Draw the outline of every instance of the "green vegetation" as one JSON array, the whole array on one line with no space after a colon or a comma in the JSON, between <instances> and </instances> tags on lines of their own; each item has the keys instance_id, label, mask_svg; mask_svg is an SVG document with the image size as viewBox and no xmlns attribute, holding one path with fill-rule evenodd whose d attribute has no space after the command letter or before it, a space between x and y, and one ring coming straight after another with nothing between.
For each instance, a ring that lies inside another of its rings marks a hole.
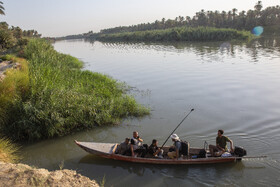
<instances>
[{"instance_id":1,"label":"green vegetation","mask_svg":"<svg viewBox=\"0 0 280 187\"><path fill-rule=\"evenodd\" d=\"M233 29L223 29L203 27L192 28L188 28L178 27L179 28L167 29L163 30L143 31L131 32L111 34L105 34L101 35L96 39L103 41L218 41L231 40L235 39L244 40L249 39L254 36L247 31L240 31Z\"/></svg>"},{"instance_id":2,"label":"green vegetation","mask_svg":"<svg viewBox=\"0 0 280 187\"><path fill-rule=\"evenodd\" d=\"M19 65L17 69L10 69L5 72L6 75L4 80L1 82L0 87L0 131L2 127L3 129L4 124L8 124L10 121L9 119L17 118L18 117L13 115L13 112L21 109L20 104L26 100L29 94L29 78L28 74L29 74L27 61L23 59L15 57L11 55L7 55L1 58L5 60L15 61L20 64Z\"/></svg>"},{"instance_id":3,"label":"green vegetation","mask_svg":"<svg viewBox=\"0 0 280 187\"><path fill-rule=\"evenodd\" d=\"M24 55L28 60L28 67L26 61L22 61L20 70L8 70L6 77L0 85L0 124L1 132L14 140L35 140L65 135L71 133L76 130L87 129L102 125L117 124L124 118L132 116L142 116L149 113L148 109L136 103L135 99L131 96L125 94L125 85L117 82L107 76L97 73L93 73L89 71L81 71L82 63L74 57L56 52L50 44L43 40L37 39L31 39L25 49ZM20 59L15 59L15 61L20 61ZM13 58L8 56L7 58Z\"/></svg>"},{"instance_id":4,"label":"green vegetation","mask_svg":"<svg viewBox=\"0 0 280 187\"><path fill-rule=\"evenodd\" d=\"M264 33L262 34L269 36L273 35L277 35L277 37L280 33L279 30L280 32L280 23L279 25L275 25L269 26L264 27Z\"/></svg>"},{"instance_id":5,"label":"green vegetation","mask_svg":"<svg viewBox=\"0 0 280 187\"><path fill-rule=\"evenodd\" d=\"M195 14L192 18L188 16L185 17L183 16L176 17L175 19L167 19L163 18L152 23L143 23L135 25L129 26L123 26L101 30L99 34L108 34L124 32L129 32L142 31L162 29L166 29L178 27L197 27L201 26L206 27L227 28L231 28L241 30L252 30L256 26L265 26L280 25L280 6L276 6L268 7L262 11L262 2L258 1L255 6L253 10L244 11L239 11L235 8L229 11L224 11L220 12L216 10L217 11L206 11L203 9Z\"/></svg>"},{"instance_id":6,"label":"green vegetation","mask_svg":"<svg viewBox=\"0 0 280 187\"><path fill-rule=\"evenodd\" d=\"M5 15L4 9L5 10L3 6L2 7L3 2L1 0L0 3L0 15Z\"/></svg>"},{"instance_id":7,"label":"green vegetation","mask_svg":"<svg viewBox=\"0 0 280 187\"><path fill-rule=\"evenodd\" d=\"M33 30L22 30L21 28L17 27L9 27L9 25L5 22L0 22L0 53L4 54L13 53L14 53L20 56L23 56L23 50L26 45L27 45L29 37L30 38L40 38L41 36L37 31Z\"/></svg>"},{"instance_id":8,"label":"green vegetation","mask_svg":"<svg viewBox=\"0 0 280 187\"><path fill-rule=\"evenodd\" d=\"M37 31L33 30L24 31L17 27L11 27L5 22L0 22L0 53L4 54L11 53L27 58L28 62L24 59L9 55L2 56L1 59L12 61L17 63L16 68L10 69L5 72L5 77L0 86L0 132L15 141L24 140L36 140L66 135L71 133L76 130L87 129L103 125L117 124L124 118L149 114L148 109L136 103L135 99L131 96L125 94L127 87L125 84L116 81L105 75L81 70L83 64L77 59L69 55L59 53L53 49L52 45L44 40L30 38L40 38L41 36ZM4 8L0 0L0 14L4 14Z\"/></svg>"},{"instance_id":9,"label":"green vegetation","mask_svg":"<svg viewBox=\"0 0 280 187\"><path fill-rule=\"evenodd\" d=\"M79 39L84 38L93 40L94 39L104 38L104 34L112 34L133 32L142 31L153 31L158 30L169 29L174 28L175 30L179 27L185 27L190 28L203 27L230 28L240 30L244 30L251 31L254 27L259 26L265 27L264 31L266 34L273 33L279 35L279 31L280 19L280 5L268 7L262 11L263 6L261 1L258 1L255 5L253 10L239 11L235 8L231 10L227 11L206 11L203 9L195 14L193 17L187 16L179 16L174 19L168 19L162 18L161 20L157 20L151 23L143 23L135 25L127 26L121 26L112 28L104 29L97 33L94 33L91 31L82 34L56 38L57 40L66 39ZM270 28L266 31L267 26ZM168 39L164 39L165 42ZM175 34L171 32L170 34ZM201 39L198 41L202 41Z\"/></svg>"},{"instance_id":10,"label":"green vegetation","mask_svg":"<svg viewBox=\"0 0 280 187\"><path fill-rule=\"evenodd\" d=\"M105 174L100 182L100 187L105 187L106 179Z\"/></svg>"},{"instance_id":11,"label":"green vegetation","mask_svg":"<svg viewBox=\"0 0 280 187\"><path fill-rule=\"evenodd\" d=\"M0 160L1 162L14 163L18 162L20 159L18 152L19 147L12 143L11 142L11 141L6 138L0 138Z\"/></svg>"}]
</instances>

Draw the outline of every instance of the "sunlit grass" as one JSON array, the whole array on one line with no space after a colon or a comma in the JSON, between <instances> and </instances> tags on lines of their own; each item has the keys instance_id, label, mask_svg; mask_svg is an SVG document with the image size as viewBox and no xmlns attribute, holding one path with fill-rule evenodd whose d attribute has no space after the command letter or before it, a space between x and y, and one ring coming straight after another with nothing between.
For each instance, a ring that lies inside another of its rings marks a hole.
<instances>
[{"instance_id":1,"label":"sunlit grass","mask_svg":"<svg viewBox=\"0 0 280 187\"><path fill-rule=\"evenodd\" d=\"M18 110L17 105L27 99L29 92L29 85L28 64L26 60L20 58L16 58L16 57L11 55L7 55L7 56L2 57L2 59L9 60L16 62L17 62L17 68L15 69L13 68L9 69L5 72L5 76L4 80L0 83L0 128L2 131L5 125L10 123L12 118L17 118L18 112L14 113L14 111Z\"/></svg>"},{"instance_id":2,"label":"sunlit grass","mask_svg":"<svg viewBox=\"0 0 280 187\"><path fill-rule=\"evenodd\" d=\"M7 135L15 140L34 140L66 135L78 130L92 128L96 126L106 125L119 124L123 118L135 116L141 116L149 114L149 110L138 104L133 97L125 94L125 85L105 75L81 70L82 64L79 60L71 56L59 53L48 43L42 40L31 40L25 50L25 55L28 60L28 77L25 71L23 84L19 81L15 84L10 84L11 80L15 73L7 73L6 82L0 89L6 91L0 98L0 102L3 102L6 109L0 111L1 119L4 124L1 129ZM9 105L4 104L9 102Z\"/></svg>"},{"instance_id":3,"label":"sunlit grass","mask_svg":"<svg viewBox=\"0 0 280 187\"><path fill-rule=\"evenodd\" d=\"M19 147L12 143L11 142L11 141L6 138L0 138L0 161L10 163L16 163L20 160L19 151L18 153Z\"/></svg>"}]
</instances>

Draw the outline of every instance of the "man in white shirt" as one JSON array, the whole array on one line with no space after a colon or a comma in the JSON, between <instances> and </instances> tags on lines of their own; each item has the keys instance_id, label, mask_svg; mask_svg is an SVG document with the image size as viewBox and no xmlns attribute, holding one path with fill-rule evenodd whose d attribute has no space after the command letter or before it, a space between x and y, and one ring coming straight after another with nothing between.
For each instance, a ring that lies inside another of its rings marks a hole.
<instances>
[{"instance_id":1,"label":"man in white shirt","mask_svg":"<svg viewBox=\"0 0 280 187\"><path fill-rule=\"evenodd\" d=\"M142 145L143 139L140 138L137 131L134 131L133 133L133 137L131 139L131 153L133 158L135 155L135 150L136 150Z\"/></svg>"}]
</instances>

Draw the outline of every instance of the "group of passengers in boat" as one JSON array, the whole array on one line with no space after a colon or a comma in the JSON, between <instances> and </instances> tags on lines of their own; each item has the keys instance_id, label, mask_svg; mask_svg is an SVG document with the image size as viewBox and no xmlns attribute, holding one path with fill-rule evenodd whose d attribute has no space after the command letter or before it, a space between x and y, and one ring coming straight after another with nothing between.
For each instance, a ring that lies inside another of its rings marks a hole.
<instances>
[{"instance_id":1,"label":"group of passengers in boat","mask_svg":"<svg viewBox=\"0 0 280 187\"><path fill-rule=\"evenodd\" d=\"M184 158L188 158L189 154L189 143L181 140L177 134L172 134L170 137L174 143L169 149L167 153L164 154L164 150L158 147L158 141L155 139L153 139L149 147L147 144L143 144L143 139L139 137L138 132L134 131L132 138L125 138L125 141L118 145L115 153L118 154L135 157L156 158L166 158L175 159ZM216 157L221 155L228 151L227 146L227 142L231 143L230 144L230 152L234 152L233 145L233 141L227 137L223 135L224 131L222 130L218 130L218 134L216 138L216 145L209 145L209 149L211 156Z\"/></svg>"}]
</instances>

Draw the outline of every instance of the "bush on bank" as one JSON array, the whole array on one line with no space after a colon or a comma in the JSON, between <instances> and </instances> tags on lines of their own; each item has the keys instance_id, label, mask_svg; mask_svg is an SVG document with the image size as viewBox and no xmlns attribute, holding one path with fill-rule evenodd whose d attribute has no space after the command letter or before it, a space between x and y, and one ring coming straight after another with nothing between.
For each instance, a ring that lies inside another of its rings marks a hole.
<instances>
[{"instance_id":1,"label":"bush on bank","mask_svg":"<svg viewBox=\"0 0 280 187\"><path fill-rule=\"evenodd\" d=\"M71 56L59 53L54 50L53 46L44 40L31 39L25 49L25 56L28 61L28 70L23 72L28 81L24 86L13 86L7 83L7 89L19 90L11 97L4 99L6 95L0 87L0 103L3 102L7 110L1 110L0 119L1 117L1 131L10 137L14 140L35 140L48 138L65 135L77 130L93 128L95 126L114 124L118 124L122 118L133 116L142 116L149 113L148 109L138 104L132 96L125 94L125 85L114 80L107 76L97 73L81 70L82 64L79 60ZM9 79L9 76L15 76L12 74L7 76L4 80Z\"/></svg>"},{"instance_id":2,"label":"bush on bank","mask_svg":"<svg viewBox=\"0 0 280 187\"><path fill-rule=\"evenodd\" d=\"M177 27L177 28L157 30L142 31L130 32L126 32L110 34L102 34L96 38L97 40L106 41L214 41L237 40L248 40L254 36L248 31L241 31L234 29L224 28L202 27Z\"/></svg>"}]
</instances>

